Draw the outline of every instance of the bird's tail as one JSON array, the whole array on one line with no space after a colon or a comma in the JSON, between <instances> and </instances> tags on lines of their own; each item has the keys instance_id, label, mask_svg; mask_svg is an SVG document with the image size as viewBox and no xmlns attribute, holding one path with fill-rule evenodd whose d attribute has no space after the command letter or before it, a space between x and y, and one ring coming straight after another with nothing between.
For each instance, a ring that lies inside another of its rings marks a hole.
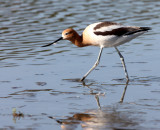
<instances>
[{"instance_id":1,"label":"bird's tail","mask_svg":"<svg viewBox=\"0 0 160 130\"><path fill-rule=\"evenodd\" d=\"M124 34L126 35L130 35L135 34L140 32L144 32L152 29L149 27L140 27L138 28L132 28L133 30L126 33Z\"/></svg>"}]
</instances>

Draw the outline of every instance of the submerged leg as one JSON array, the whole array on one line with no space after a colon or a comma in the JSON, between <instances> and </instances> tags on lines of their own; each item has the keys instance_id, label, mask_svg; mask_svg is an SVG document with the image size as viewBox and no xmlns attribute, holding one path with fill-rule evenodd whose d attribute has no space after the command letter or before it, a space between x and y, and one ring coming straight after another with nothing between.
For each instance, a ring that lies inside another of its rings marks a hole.
<instances>
[{"instance_id":1,"label":"submerged leg","mask_svg":"<svg viewBox=\"0 0 160 130\"><path fill-rule=\"evenodd\" d=\"M127 70L125 63L124 58L116 46L115 48L119 55L124 69L125 73L125 75L128 82L129 80L129 78Z\"/></svg>"},{"instance_id":2,"label":"submerged leg","mask_svg":"<svg viewBox=\"0 0 160 130\"><path fill-rule=\"evenodd\" d=\"M100 49L100 50L97 60L93 66L82 78L82 79L79 80L82 81L89 75L89 74L94 68L95 70L95 67L99 64L102 52L103 48L102 46Z\"/></svg>"}]
</instances>

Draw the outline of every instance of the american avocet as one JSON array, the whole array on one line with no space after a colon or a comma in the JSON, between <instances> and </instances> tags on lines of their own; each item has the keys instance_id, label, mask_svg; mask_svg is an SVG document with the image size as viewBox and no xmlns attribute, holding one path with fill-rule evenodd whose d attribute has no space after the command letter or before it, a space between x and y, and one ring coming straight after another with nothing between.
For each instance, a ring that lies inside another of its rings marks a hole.
<instances>
[{"instance_id":1,"label":"american avocet","mask_svg":"<svg viewBox=\"0 0 160 130\"><path fill-rule=\"evenodd\" d=\"M118 53L120 57L125 73L125 75L128 82L129 80L129 78L125 63L124 59L117 47L118 46L127 42L141 35L151 29L152 28L146 27L127 26L112 22L98 22L96 23L90 24L90 25L86 27L81 36L73 29L71 28L65 29L62 33L62 37L61 37L57 40L49 44L42 46L43 47L49 46L63 39L71 41L74 44L79 47L92 46L98 46L100 47L100 51L97 59L95 63L91 69L79 80L82 81L83 81L95 67L99 64L103 48L106 47L114 47Z\"/></svg>"}]
</instances>

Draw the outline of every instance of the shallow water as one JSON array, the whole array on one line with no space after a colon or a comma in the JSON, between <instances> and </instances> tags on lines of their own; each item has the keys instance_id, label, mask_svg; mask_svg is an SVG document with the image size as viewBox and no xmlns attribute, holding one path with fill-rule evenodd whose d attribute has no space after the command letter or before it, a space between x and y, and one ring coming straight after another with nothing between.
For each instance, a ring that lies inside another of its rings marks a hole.
<instances>
[{"instance_id":1,"label":"shallow water","mask_svg":"<svg viewBox=\"0 0 160 130\"><path fill-rule=\"evenodd\" d=\"M6 0L0 2L0 73L0 88L1 92L0 97L0 129L36 129L40 130L47 129L63 129L72 130L90 129L129 129L160 129L160 118L159 114L160 108L160 83L159 60L160 54L159 50L160 46L160 39L159 35L160 31L159 21L160 17L160 2L155 0L150 1L146 0L138 1L133 1L129 0L123 1L110 0L106 1L100 1L96 0L88 1L80 1L44 0L31 0L29 1L21 0L12 1ZM99 21L115 21L123 24L139 26L147 26L152 27L152 30L134 40L119 47L125 59L128 71L130 77L130 81L127 87L123 103L119 103L126 85L124 72L118 55L113 48L106 48L103 52L100 64L87 78L84 83L78 81L88 70L94 63L98 54L99 48L95 47L91 47L79 48L67 41L61 41L55 45L45 48L40 47L55 40L61 36L61 31L69 27L74 27L80 34L88 24ZM16 108L16 114L11 113Z\"/></svg>"}]
</instances>

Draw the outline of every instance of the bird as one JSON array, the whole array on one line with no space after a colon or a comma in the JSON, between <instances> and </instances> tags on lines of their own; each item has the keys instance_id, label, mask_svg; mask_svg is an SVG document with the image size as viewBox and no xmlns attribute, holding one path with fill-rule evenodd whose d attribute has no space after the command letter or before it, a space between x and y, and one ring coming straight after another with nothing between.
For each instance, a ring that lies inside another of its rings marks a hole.
<instances>
[{"instance_id":1,"label":"bird","mask_svg":"<svg viewBox=\"0 0 160 130\"><path fill-rule=\"evenodd\" d=\"M127 82L129 82L129 77L126 66L124 58L121 53L117 47L118 46L130 41L135 38L143 34L149 30L151 30L151 28L149 27L141 27L124 25L119 23L108 21L102 21L104 22L99 22L93 23L87 26L84 30L81 36L72 28L68 28L62 31L62 35L60 38L53 42L42 46L42 47L46 47L56 43L61 40L68 40L72 42L74 44L79 47L93 46L97 46L101 48L100 49L97 60L96 61L89 71L80 79L80 81L84 81L89 74L97 67L100 62L101 55L104 48L113 47L114 47L119 56L122 63L124 69L125 75Z\"/></svg>"}]
</instances>

